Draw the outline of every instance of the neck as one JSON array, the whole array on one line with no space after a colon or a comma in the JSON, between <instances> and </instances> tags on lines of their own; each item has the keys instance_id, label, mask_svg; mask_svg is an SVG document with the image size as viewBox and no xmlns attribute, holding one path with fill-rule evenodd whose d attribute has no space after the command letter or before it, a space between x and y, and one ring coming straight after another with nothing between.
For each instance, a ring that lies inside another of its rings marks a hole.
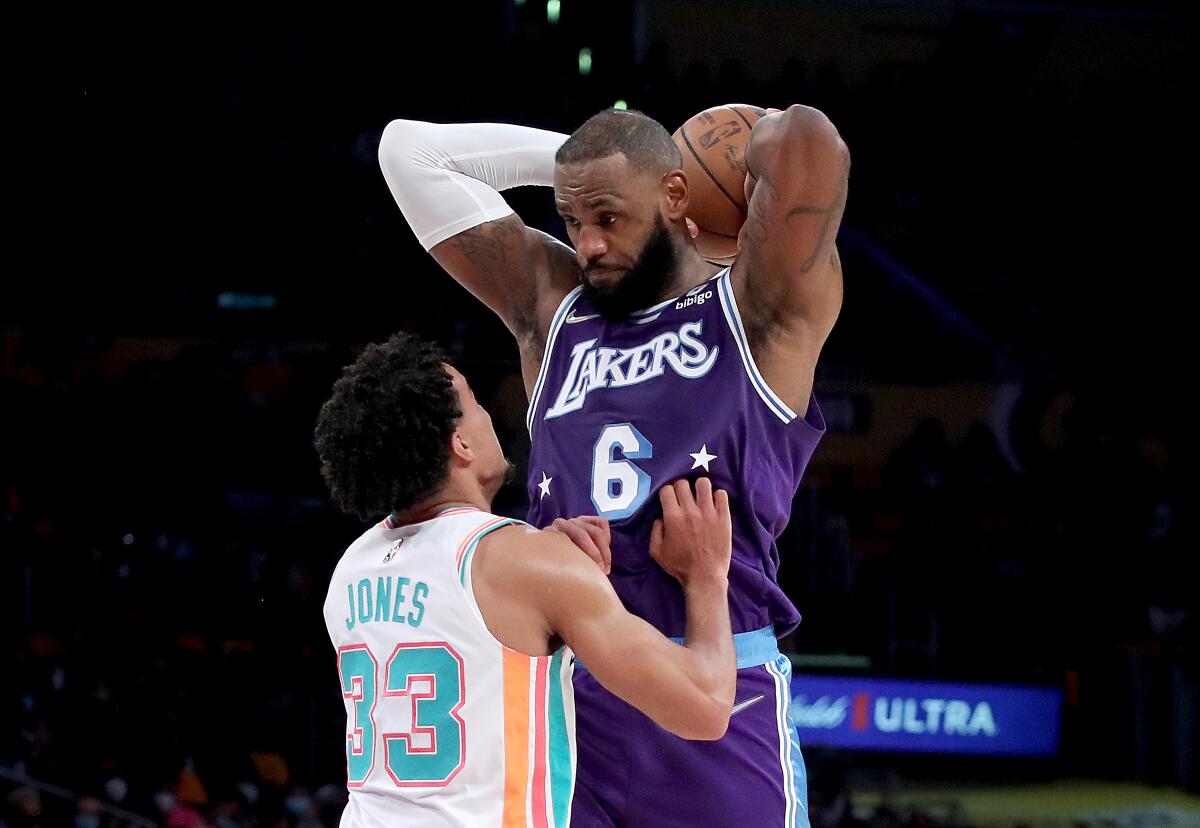
<instances>
[{"instance_id":1,"label":"neck","mask_svg":"<svg viewBox=\"0 0 1200 828\"><path fill-rule=\"evenodd\" d=\"M672 243L675 248L676 268L657 301L662 302L680 295L689 289L706 281L722 269L706 260L690 240L673 239Z\"/></svg>"},{"instance_id":2,"label":"neck","mask_svg":"<svg viewBox=\"0 0 1200 828\"><path fill-rule=\"evenodd\" d=\"M410 509L393 513L392 518L397 525L416 523L431 519L447 509L461 507L471 507L490 512L492 500L478 480L454 480L453 475L451 480L433 495Z\"/></svg>"}]
</instances>

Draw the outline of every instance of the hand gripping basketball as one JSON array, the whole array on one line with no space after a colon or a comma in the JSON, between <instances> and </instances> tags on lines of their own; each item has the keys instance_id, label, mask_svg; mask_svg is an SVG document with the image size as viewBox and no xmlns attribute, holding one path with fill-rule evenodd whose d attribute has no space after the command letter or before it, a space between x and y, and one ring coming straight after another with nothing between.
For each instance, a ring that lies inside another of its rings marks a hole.
<instances>
[{"instance_id":1,"label":"hand gripping basketball","mask_svg":"<svg viewBox=\"0 0 1200 828\"><path fill-rule=\"evenodd\" d=\"M724 266L733 263L739 248L739 232L745 220L750 196L756 180L749 176L743 156L754 124L763 116L780 111L742 104L728 104L707 109L689 119L674 133L673 138L683 157L682 168L689 185L688 227L701 254L712 263Z\"/></svg>"}]
</instances>

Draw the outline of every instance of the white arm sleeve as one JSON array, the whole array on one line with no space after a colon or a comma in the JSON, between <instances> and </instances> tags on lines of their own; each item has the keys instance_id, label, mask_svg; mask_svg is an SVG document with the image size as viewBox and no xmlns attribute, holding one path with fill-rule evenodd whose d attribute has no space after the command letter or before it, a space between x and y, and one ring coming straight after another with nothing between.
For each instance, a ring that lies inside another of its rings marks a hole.
<instances>
[{"instance_id":1,"label":"white arm sleeve","mask_svg":"<svg viewBox=\"0 0 1200 828\"><path fill-rule=\"evenodd\" d=\"M552 185L554 153L568 136L543 130L504 124L460 124L446 125L395 119L384 129L379 148L379 159L383 174L393 196L417 238L426 250L464 230L514 213L498 192L519 185Z\"/></svg>"}]
</instances>

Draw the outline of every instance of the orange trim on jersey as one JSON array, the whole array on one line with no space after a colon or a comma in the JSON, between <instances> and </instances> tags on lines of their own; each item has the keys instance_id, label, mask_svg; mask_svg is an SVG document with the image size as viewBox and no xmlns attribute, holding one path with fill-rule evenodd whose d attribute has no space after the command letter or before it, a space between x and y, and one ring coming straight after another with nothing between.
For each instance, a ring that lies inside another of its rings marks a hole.
<instances>
[{"instance_id":1,"label":"orange trim on jersey","mask_svg":"<svg viewBox=\"0 0 1200 828\"><path fill-rule=\"evenodd\" d=\"M456 570L461 567L462 559L467 550L474 541L489 530L496 527L502 523L510 521L510 519L501 517L487 522L474 530L461 544L456 552L455 559L455 566Z\"/></svg>"},{"instance_id":2,"label":"orange trim on jersey","mask_svg":"<svg viewBox=\"0 0 1200 828\"><path fill-rule=\"evenodd\" d=\"M504 647L503 657L505 773L502 828L527 828L527 804L529 741L530 657Z\"/></svg>"}]
</instances>

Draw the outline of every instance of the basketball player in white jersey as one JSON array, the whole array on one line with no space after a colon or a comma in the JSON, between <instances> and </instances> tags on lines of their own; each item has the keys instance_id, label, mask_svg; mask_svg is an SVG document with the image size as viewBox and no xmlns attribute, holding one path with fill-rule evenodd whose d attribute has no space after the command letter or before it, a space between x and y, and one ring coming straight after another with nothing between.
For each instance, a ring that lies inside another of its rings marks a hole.
<instances>
[{"instance_id":1,"label":"basketball player in white jersey","mask_svg":"<svg viewBox=\"0 0 1200 828\"><path fill-rule=\"evenodd\" d=\"M335 568L323 613L334 646L347 714L346 751L350 796L342 826L568 826L575 770L572 652L603 685L671 733L690 739L716 740L725 734L733 702L736 670L727 599L731 530L728 498L705 479L662 487L663 517L652 533L650 555L683 586L687 604L687 636L677 644L625 610L606 577L607 523L591 517L587 545L602 565L598 566L565 536L488 513L509 468L486 412L461 376L430 343L401 334L367 349L343 374L321 412L314 436L323 475L338 506L351 513L389 515L351 545Z\"/></svg>"}]
</instances>

